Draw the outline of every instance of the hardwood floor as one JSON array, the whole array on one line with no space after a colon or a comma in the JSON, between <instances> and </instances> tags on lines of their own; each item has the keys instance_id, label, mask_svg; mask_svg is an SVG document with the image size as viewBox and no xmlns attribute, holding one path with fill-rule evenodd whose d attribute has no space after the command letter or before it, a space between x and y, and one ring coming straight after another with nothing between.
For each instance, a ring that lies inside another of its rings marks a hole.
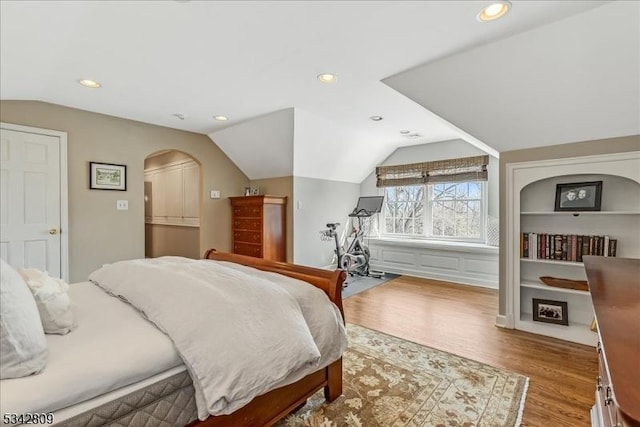
<instances>
[{"instance_id":1,"label":"hardwood floor","mask_svg":"<svg viewBox=\"0 0 640 427\"><path fill-rule=\"evenodd\" d=\"M569 426L573 427L590 425L589 411L594 401L595 381L597 374L597 356L594 348L519 331L504 329L495 326L498 302L498 291L438 281L403 276L344 300L346 322L357 324L451 353L528 376L530 380L522 422L522 426Z\"/></svg>"}]
</instances>

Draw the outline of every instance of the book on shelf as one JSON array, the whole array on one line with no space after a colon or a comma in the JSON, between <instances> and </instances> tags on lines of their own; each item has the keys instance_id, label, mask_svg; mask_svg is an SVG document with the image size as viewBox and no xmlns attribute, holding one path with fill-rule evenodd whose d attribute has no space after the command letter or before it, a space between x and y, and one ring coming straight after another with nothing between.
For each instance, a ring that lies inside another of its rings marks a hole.
<instances>
[{"instance_id":1,"label":"book on shelf","mask_svg":"<svg viewBox=\"0 0 640 427\"><path fill-rule=\"evenodd\" d=\"M522 232L520 235L520 254L521 258L530 259L543 259L574 262L582 262L583 255L594 255L615 257L617 252L617 240L607 235L586 235L564 234L554 234L531 232Z\"/></svg>"},{"instance_id":2,"label":"book on shelf","mask_svg":"<svg viewBox=\"0 0 640 427\"><path fill-rule=\"evenodd\" d=\"M562 260L562 244L563 238L562 240L562 235L554 235L554 255L553 259L556 260Z\"/></svg>"}]
</instances>

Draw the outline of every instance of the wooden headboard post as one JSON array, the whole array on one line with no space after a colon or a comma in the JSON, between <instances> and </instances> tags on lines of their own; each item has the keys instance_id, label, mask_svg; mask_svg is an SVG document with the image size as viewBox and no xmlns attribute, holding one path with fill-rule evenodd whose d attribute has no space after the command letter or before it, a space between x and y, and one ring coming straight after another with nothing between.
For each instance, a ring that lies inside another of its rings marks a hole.
<instances>
[{"instance_id":1,"label":"wooden headboard post","mask_svg":"<svg viewBox=\"0 0 640 427\"><path fill-rule=\"evenodd\" d=\"M344 315L342 301L342 285L346 277L346 273L342 270L328 270L280 262L273 261L241 255L219 252L214 249L209 249L205 253L203 258L213 260L232 262L265 271L273 272L304 281L309 283L319 288L325 292L333 303L338 307L344 320Z\"/></svg>"}]
</instances>

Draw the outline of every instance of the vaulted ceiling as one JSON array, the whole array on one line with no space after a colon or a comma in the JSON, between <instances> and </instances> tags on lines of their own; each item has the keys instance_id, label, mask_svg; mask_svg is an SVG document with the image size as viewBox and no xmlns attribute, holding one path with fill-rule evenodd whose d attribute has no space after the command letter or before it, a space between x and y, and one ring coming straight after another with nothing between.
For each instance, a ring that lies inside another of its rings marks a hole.
<instances>
[{"instance_id":1,"label":"vaulted ceiling","mask_svg":"<svg viewBox=\"0 0 640 427\"><path fill-rule=\"evenodd\" d=\"M594 102L597 96L621 109L638 97L637 84L624 102L618 94L637 65L637 51L626 64L632 68L615 74L620 84L609 82L594 92L592 87L582 88L591 95L578 94L577 85L590 85L613 68L599 62L619 63L621 52L633 47L638 14L619 28L616 24L621 8L604 1L513 1L512 9L501 21L480 24L475 17L489 1L134 1L100 2L78 1L4 1L0 2L0 98L5 99L34 99L209 135L251 179L290 175L359 182L398 146L462 138L489 153L609 133L612 126L627 130L630 111L606 125L580 132L555 133L546 129L538 138L531 131L533 121L558 127L563 120L549 121L553 112L568 113L570 102ZM585 17L590 13L605 19L593 18L595 35L582 44ZM98 80L104 87L93 91L76 84L79 78ZM600 114L601 107L568 123L572 129ZM315 76L327 72L338 74L337 83L321 84ZM557 44L562 48L547 56L541 50ZM493 92L485 89L498 79L504 85ZM607 46L605 41L627 38L633 41ZM402 137L401 129L420 134L414 138ZM228 116L226 123L213 120L215 114ZM373 114L384 117L379 123L368 120ZM638 6L636 2L628 2L626 13ZM568 84L571 90L557 92L557 87ZM545 99L556 105L551 111Z\"/></svg>"}]
</instances>

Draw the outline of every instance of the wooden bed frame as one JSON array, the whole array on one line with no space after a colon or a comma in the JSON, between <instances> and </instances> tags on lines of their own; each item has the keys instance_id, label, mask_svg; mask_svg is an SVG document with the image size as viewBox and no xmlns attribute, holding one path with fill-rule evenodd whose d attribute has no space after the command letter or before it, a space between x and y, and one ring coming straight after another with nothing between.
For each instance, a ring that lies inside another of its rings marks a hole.
<instances>
[{"instance_id":1,"label":"wooden bed frame","mask_svg":"<svg viewBox=\"0 0 640 427\"><path fill-rule=\"evenodd\" d=\"M327 401L332 402L342 394L342 359L340 358L328 366L313 373L292 384L271 391L254 399L250 403L229 415L217 416L211 416L203 421L195 421L188 426L209 427L236 426L270 426L305 404L306 400L317 391L324 387L324 394ZM341 293L342 289L342 284L346 277L346 273L341 270L332 271L267 260L240 255L217 252L213 249L209 249L204 255L204 259L233 262L266 271L274 272L305 281L323 290L339 309L344 319Z\"/></svg>"}]
</instances>

